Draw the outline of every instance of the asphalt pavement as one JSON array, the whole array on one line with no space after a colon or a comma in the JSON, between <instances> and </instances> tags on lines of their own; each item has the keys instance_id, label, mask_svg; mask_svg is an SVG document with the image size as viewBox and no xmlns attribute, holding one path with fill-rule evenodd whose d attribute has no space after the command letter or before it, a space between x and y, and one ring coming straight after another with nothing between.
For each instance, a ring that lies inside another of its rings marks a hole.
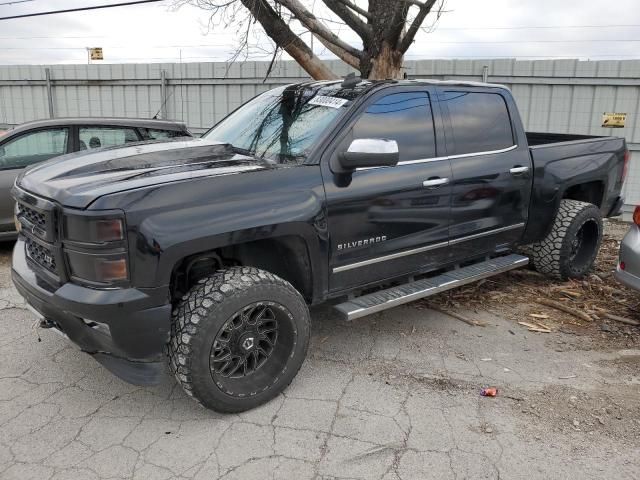
<instances>
[{"instance_id":1,"label":"asphalt pavement","mask_svg":"<svg viewBox=\"0 0 640 480\"><path fill-rule=\"evenodd\" d=\"M292 385L283 394L265 406L239 415L222 415L204 409L187 397L168 374L160 386L149 388L136 387L116 379L91 358L52 332L33 329L34 318L10 283L9 246L0 247L0 479L216 479L497 479L640 479L640 383L639 379L640 351L599 347L588 339L567 333L535 334L504 318L481 312L470 312L488 326L471 326L438 312L407 305L350 323L341 322L328 307L314 308L312 342L308 359ZM481 387L498 387L496 398L480 396Z\"/></svg>"}]
</instances>

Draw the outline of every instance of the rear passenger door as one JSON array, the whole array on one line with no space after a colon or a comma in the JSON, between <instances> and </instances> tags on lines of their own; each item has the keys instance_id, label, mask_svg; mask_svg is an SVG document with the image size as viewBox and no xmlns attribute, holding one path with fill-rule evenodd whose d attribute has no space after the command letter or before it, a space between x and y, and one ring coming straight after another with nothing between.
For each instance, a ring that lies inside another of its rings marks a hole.
<instances>
[{"instance_id":1,"label":"rear passenger door","mask_svg":"<svg viewBox=\"0 0 640 480\"><path fill-rule=\"evenodd\" d=\"M406 88L401 89L389 88L379 91L355 114L323 156L322 169L326 192L330 241L331 291L337 291L354 286L360 286L437 266L446 259L451 188L449 184L451 173L448 159L442 157L438 158L438 150L444 142L437 103L430 100L436 92L426 87ZM347 150L353 139L392 139L398 143L400 158L398 166L360 169L352 173L349 184L342 184L340 177L331 171L330 163L339 153Z\"/></svg>"},{"instance_id":2,"label":"rear passenger door","mask_svg":"<svg viewBox=\"0 0 640 480\"><path fill-rule=\"evenodd\" d=\"M453 260L459 261L499 250L521 238L527 220L532 181L530 156L526 139L517 137L524 132L513 100L507 90L479 88L439 88L439 98L445 121L447 152L451 161L452 175L452 197L450 234L450 253Z\"/></svg>"}]
</instances>

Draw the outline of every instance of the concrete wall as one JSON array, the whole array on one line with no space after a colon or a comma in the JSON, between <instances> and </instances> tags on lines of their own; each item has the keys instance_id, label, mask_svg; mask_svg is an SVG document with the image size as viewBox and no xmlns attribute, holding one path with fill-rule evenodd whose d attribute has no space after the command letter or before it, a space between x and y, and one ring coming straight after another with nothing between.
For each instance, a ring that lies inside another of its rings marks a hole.
<instances>
[{"instance_id":1,"label":"concrete wall","mask_svg":"<svg viewBox=\"0 0 640 480\"><path fill-rule=\"evenodd\" d=\"M264 82L268 66L267 62L245 62L231 65L220 63L13 66L0 67L0 124L16 124L39 118L74 116L106 116L151 117L160 112L161 117L184 120L194 132L202 132L225 116L230 111L257 94L272 87L308 78L304 71L293 62L282 62ZM458 79L504 83L512 89L527 130L598 135L616 135L625 136L632 152L631 166L625 192L629 205L640 204L640 60L583 61L561 60L518 61L511 59L488 59L484 60L423 60L406 62L406 70L410 78ZM627 112L627 121L624 129L601 128L602 112ZM346 75L352 69L337 61L330 66L337 74Z\"/></svg>"}]
</instances>

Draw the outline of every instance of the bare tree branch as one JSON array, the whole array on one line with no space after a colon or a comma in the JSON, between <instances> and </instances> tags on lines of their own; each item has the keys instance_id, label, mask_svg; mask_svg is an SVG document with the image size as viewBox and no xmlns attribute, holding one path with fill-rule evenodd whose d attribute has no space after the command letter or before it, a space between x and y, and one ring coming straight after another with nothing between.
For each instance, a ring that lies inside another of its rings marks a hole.
<instances>
[{"instance_id":1,"label":"bare tree branch","mask_svg":"<svg viewBox=\"0 0 640 480\"><path fill-rule=\"evenodd\" d=\"M358 69L362 52L342 40L317 19L313 13L308 10L297 0L274 0L278 3L289 9L295 17L301 23L311 32L333 53L348 64Z\"/></svg>"},{"instance_id":2,"label":"bare tree branch","mask_svg":"<svg viewBox=\"0 0 640 480\"><path fill-rule=\"evenodd\" d=\"M368 0L366 8L362 6L365 2L358 0L321 0L322 4L333 14L326 18L315 14L309 6L311 0L174 0L174 5L191 4L210 11L209 29L219 26L235 28L241 39L233 58L247 58L259 49L271 57L270 72L279 53L286 52L315 79L330 79L337 78L301 38L303 32L308 31L321 42L324 48L349 65L359 70L362 76L371 79L400 78L405 54L414 41L419 30L426 31L425 20L430 13L436 11L434 26L443 12L445 0ZM250 26L258 22L275 45L275 53L271 44L257 38L251 44L249 34L255 30ZM362 48L345 40L340 31L341 22L362 39Z\"/></svg>"},{"instance_id":3,"label":"bare tree branch","mask_svg":"<svg viewBox=\"0 0 640 480\"><path fill-rule=\"evenodd\" d=\"M274 50L273 55L268 67L265 75L263 79L262 83L265 83L271 73L276 62L278 57L279 48L276 44L276 46Z\"/></svg>"},{"instance_id":4,"label":"bare tree branch","mask_svg":"<svg viewBox=\"0 0 640 480\"><path fill-rule=\"evenodd\" d=\"M400 41L397 44L397 48L403 55L411 45L420 27L436 2L436 0L428 0L418 8L419 10L411 25Z\"/></svg>"},{"instance_id":5,"label":"bare tree branch","mask_svg":"<svg viewBox=\"0 0 640 480\"><path fill-rule=\"evenodd\" d=\"M406 3L420 7L423 7L425 3L418 0L400 0Z\"/></svg>"},{"instance_id":6,"label":"bare tree branch","mask_svg":"<svg viewBox=\"0 0 640 480\"><path fill-rule=\"evenodd\" d=\"M364 43L371 41L373 34L371 26L360 19L356 14L343 4L341 0L323 0L323 3L335 14L341 19L362 39Z\"/></svg>"},{"instance_id":7,"label":"bare tree branch","mask_svg":"<svg viewBox=\"0 0 640 480\"><path fill-rule=\"evenodd\" d=\"M371 15L368 11L361 8L348 0L337 0L341 3L352 10L369 20L371 20Z\"/></svg>"},{"instance_id":8,"label":"bare tree branch","mask_svg":"<svg viewBox=\"0 0 640 480\"><path fill-rule=\"evenodd\" d=\"M293 58L315 79L335 79L339 78L320 60L299 36L295 34L282 18L271 6L266 0L239 0L251 13L261 25L269 37L278 45L282 48Z\"/></svg>"}]
</instances>

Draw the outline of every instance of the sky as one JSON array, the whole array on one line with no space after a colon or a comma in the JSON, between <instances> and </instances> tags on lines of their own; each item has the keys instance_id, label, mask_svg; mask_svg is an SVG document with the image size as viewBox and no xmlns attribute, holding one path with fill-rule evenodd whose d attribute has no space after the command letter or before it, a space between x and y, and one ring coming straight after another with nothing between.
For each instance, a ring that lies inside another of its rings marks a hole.
<instances>
[{"instance_id":1,"label":"sky","mask_svg":"<svg viewBox=\"0 0 640 480\"><path fill-rule=\"evenodd\" d=\"M420 31L405 59L438 58L512 58L537 59L546 58L621 59L640 58L640 2L636 0L617 0L606 4L597 0L447 0L443 15L431 31ZM104 56L102 63L197 62L229 60L237 45L237 25L208 27L208 12L190 5L175 9L176 0L168 0L158 3L10 20L0 20L0 64L60 64L87 63L87 47L103 47ZM115 3L123 0L0 0L0 17L43 11ZM344 39L357 45L359 39L344 26L332 22L327 24ZM330 17L330 13L321 8L321 0L301 0L308 6L315 4L315 14ZM249 60L269 60L269 53L253 48ZM333 57L316 39L313 50L322 58ZM269 45L269 40L257 29L253 38L256 45ZM301 35L309 43L311 35L307 32ZM429 16L424 26L428 26L435 20ZM358 0L359 5L366 6L366 1Z\"/></svg>"}]
</instances>

